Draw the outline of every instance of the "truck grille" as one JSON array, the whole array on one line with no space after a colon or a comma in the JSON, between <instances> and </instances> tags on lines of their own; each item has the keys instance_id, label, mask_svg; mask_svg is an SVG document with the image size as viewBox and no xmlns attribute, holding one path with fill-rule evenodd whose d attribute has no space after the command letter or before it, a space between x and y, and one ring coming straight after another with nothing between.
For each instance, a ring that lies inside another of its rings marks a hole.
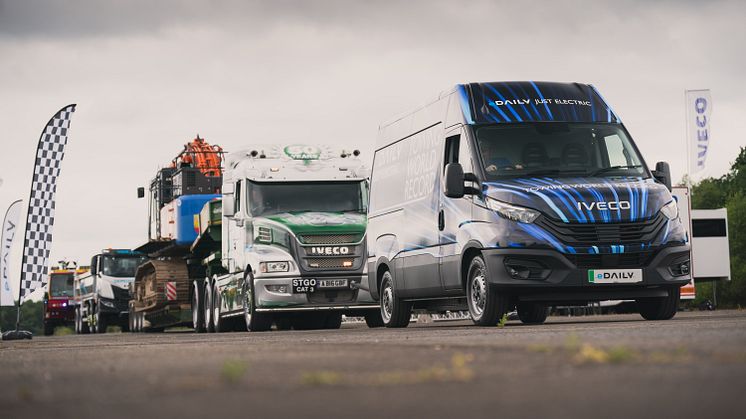
<instances>
[{"instance_id":1,"label":"truck grille","mask_svg":"<svg viewBox=\"0 0 746 419\"><path fill-rule=\"evenodd\" d=\"M595 224L573 223L565 223L542 216L536 223L564 243L571 246L594 246L608 244L618 244L647 243L653 241L664 227L666 223L665 217L660 214L656 217L645 221L622 223L599 223Z\"/></svg>"},{"instance_id":2,"label":"truck grille","mask_svg":"<svg viewBox=\"0 0 746 419\"><path fill-rule=\"evenodd\" d=\"M309 267L313 269L320 269L337 268L350 269L354 267L354 258L350 257L351 258L307 258L306 260Z\"/></svg>"},{"instance_id":3,"label":"truck grille","mask_svg":"<svg viewBox=\"0 0 746 419\"><path fill-rule=\"evenodd\" d=\"M357 243L361 240L362 236L361 234L331 234L315 235L305 234L298 236L300 242L304 244L321 244L325 245Z\"/></svg>"},{"instance_id":4,"label":"truck grille","mask_svg":"<svg viewBox=\"0 0 746 419\"><path fill-rule=\"evenodd\" d=\"M565 254L565 257L578 268L585 269L604 268L604 269L627 268L638 268L647 266L654 256L654 252L650 251L636 252L613 254Z\"/></svg>"}]
</instances>

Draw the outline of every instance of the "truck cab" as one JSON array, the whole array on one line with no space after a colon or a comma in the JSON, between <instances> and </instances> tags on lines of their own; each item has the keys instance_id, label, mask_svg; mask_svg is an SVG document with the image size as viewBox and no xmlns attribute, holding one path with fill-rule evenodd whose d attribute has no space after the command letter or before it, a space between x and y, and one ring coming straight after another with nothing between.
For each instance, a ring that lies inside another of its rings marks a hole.
<instances>
[{"instance_id":1,"label":"truck cab","mask_svg":"<svg viewBox=\"0 0 746 419\"><path fill-rule=\"evenodd\" d=\"M123 330L127 330L128 326L130 287L134 279L137 268L148 259L146 255L127 249L106 249L91 258L90 270L76 275L74 285L75 304L75 328L77 333L105 333L109 325L120 326Z\"/></svg>"},{"instance_id":2,"label":"truck cab","mask_svg":"<svg viewBox=\"0 0 746 419\"><path fill-rule=\"evenodd\" d=\"M210 277L205 286L204 321L208 329L221 330L238 316L248 330L267 330L274 324L280 329L339 328L343 314L365 316L370 325L377 325L377 305L368 292L359 286L366 275L366 220L368 193L367 170L358 157L359 151L336 149L331 147L295 144L286 146L260 146L228 154L223 178L222 215L222 244L220 262L224 273Z\"/></svg>"},{"instance_id":3,"label":"truck cab","mask_svg":"<svg viewBox=\"0 0 746 419\"><path fill-rule=\"evenodd\" d=\"M55 327L62 326L72 326L74 323L74 309L75 305L73 300L74 280L76 273L82 273L86 271L84 268L69 267L66 265L52 268L43 301L44 305L43 312L44 312L43 323L44 335L53 335Z\"/></svg>"},{"instance_id":4,"label":"truck cab","mask_svg":"<svg viewBox=\"0 0 746 419\"><path fill-rule=\"evenodd\" d=\"M476 325L491 326L515 307L524 323L543 323L550 305L583 305L594 301L633 299L645 319L669 319L675 314L681 286L690 282L690 244L671 192L670 172L665 161L650 170L624 125L594 87L580 83L525 82L464 83L444 92L426 106L381 126L371 176L371 197L368 226L368 287L379 302L384 323L391 327L406 327L413 309L433 311L468 309Z\"/></svg>"}]
</instances>

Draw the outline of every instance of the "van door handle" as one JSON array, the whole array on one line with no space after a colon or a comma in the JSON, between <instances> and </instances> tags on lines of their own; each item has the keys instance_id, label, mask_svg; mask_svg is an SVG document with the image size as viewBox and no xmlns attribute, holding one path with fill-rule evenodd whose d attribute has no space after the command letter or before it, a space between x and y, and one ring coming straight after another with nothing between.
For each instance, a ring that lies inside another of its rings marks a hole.
<instances>
[{"instance_id":1,"label":"van door handle","mask_svg":"<svg viewBox=\"0 0 746 419\"><path fill-rule=\"evenodd\" d=\"M445 222L444 211L442 208L439 212L438 219L438 225L439 231L443 231L445 227Z\"/></svg>"}]
</instances>

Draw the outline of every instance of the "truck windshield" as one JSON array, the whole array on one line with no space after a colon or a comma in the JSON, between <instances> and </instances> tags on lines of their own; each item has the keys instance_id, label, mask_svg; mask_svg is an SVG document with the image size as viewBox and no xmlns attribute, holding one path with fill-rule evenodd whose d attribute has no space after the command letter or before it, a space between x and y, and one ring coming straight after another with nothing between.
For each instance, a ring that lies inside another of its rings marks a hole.
<instances>
[{"instance_id":1,"label":"truck windshield","mask_svg":"<svg viewBox=\"0 0 746 419\"><path fill-rule=\"evenodd\" d=\"M476 128L476 137L483 165L488 180L516 177L648 177L648 172L636 149L620 125L612 124L572 123L523 123L480 126Z\"/></svg>"},{"instance_id":2,"label":"truck windshield","mask_svg":"<svg viewBox=\"0 0 746 419\"><path fill-rule=\"evenodd\" d=\"M364 181L336 181L334 182L269 182L265 183L253 182L248 182L248 205L251 216L262 216L288 212L349 212L366 213L367 195Z\"/></svg>"},{"instance_id":3,"label":"truck windshield","mask_svg":"<svg viewBox=\"0 0 746 419\"><path fill-rule=\"evenodd\" d=\"M73 274L51 274L50 277L50 297L73 297L73 290L74 286L73 281L74 277Z\"/></svg>"},{"instance_id":4,"label":"truck windshield","mask_svg":"<svg viewBox=\"0 0 746 419\"><path fill-rule=\"evenodd\" d=\"M104 255L102 265L102 274L105 275L115 277L134 277L138 266L147 261L147 257L142 255L134 256L120 256Z\"/></svg>"}]
</instances>

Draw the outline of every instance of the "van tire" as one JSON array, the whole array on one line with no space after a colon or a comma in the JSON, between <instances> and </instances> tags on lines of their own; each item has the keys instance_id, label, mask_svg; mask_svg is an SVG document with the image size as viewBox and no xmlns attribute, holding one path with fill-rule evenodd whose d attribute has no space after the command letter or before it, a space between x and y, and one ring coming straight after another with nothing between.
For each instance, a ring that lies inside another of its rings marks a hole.
<instances>
[{"instance_id":1,"label":"van tire","mask_svg":"<svg viewBox=\"0 0 746 419\"><path fill-rule=\"evenodd\" d=\"M508 312L510 307L509 305L510 301L507 295L499 292L490 286L485 262L482 256L476 256L471 260L467 274L466 290L467 302L470 314L474 323L479 326L495 326L504 314Z\"/></svg>"},{"instance_id":2,"label":"van tire","mask_svg":"<svg viewBox=\"0 0 746 419\"><path fill-rule=\"evenodd\" d=\"M549 307L540 303L519 303L517 307L518 316L522 323L527 324L544 324L549 313Z\"/></svg>"},{"instance_id":3,"label":"van tire","mask_svg":"<svg viewBox=\"0 0 746 419\"><path fill-rule=\"evenodd\" d=\"M642 299L637 300L639 312L644 319L649 320L668 320L674 317L678 308L680 296L680 287L675 287L668 290L668 296L660 298Z\"/></svg>"},{"instance_id":4,"label":"van tire","mask_svg":"<svg viewBox=\"0 0 746 419\"><path fill-rule=\"evenodd\" d=\"M388 270L383 273L380 289L380 312L384 327L392 328L402 328L408 326L411 318L412 306L412 302L405 301L399 298L392 275Z\"/></svg>"},{"instance_id":5,"label":"van tire","mask_svg":"<svg viewBox=\"0 0 746 419\"><path fill-rule=\"evenodd\" d=\"M379 328L384 326L384 323L381 314L380 310L379 310L367 314L366 313L364 317L366 325L370 328Z\"/></svg>"}]
</instances>

